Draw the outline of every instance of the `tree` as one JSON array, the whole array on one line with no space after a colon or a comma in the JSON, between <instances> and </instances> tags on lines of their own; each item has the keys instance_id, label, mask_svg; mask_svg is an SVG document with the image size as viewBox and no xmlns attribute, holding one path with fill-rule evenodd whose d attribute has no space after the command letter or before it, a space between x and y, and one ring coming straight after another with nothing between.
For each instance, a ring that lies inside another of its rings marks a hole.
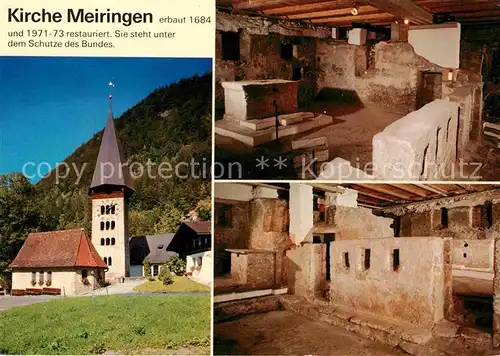
<instances>
[{"instance_id":1,"label":"tree","mask_svg":"<svg viewBox=\"0 0 500 356\"><path fill-rule=\"evenodd\" d=\"M151 272L151 265L148 259L147 258L143 261L143 265L145 277L150 278L152 277Z\"/></svg>"},{"instance_id":2,"label":"tree","mask_svg":"<svg viewBox=\"0 0 500 356\"><path fill-rule=\"evenodd\" d=\"M25 176L20 173L13 173L0 176L0 271L3 271L10 263L14 259L29 233L40 230L43 226L39 205L35 199L33 186Z\"/></svg>"},{"instance_id":3,"label":"tree","mask_svg":"<svg viewBox=\"0 0 500 356\"><path fill-rule=\"evenodd\" d=\"M186 263L184 260L177 256L171 256L168 261L166 261L165 265L167 265L170 271L174 273L179 276L184 274L186 267Z\"/></svg>"},{"instance_id":4,"label":"tree","mask_svg":"<svg viewBox=\"0 0 500 356\"><path fill-rule=\"evenodd\" d=\"M203 221L210 220L211 216L211 198L206 198L208 199L200 200L198 203L195 209L197 213L198 217L198 219Z\"/></svg>"},{"instance_id":5,"label":"tree","mask_svg":"<svg viewBox=\"0 0 500 356\"><path fill-rule=\"evenodd\" d=\"M164 285L168 285L173 283L173 278L170 270L166 262L161 268L158 278Z\"/></svg>"}]
</instances>

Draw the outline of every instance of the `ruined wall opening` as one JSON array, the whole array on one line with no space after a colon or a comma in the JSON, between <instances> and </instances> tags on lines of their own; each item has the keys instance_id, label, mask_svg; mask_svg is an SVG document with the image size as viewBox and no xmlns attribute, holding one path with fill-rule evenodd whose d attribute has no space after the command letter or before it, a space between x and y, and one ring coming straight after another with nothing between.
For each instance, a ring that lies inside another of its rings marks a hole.
<instances>
[{"instance_id":1,"label":"ruined wall opening","mask_svg":"<svg viewBox=\"0 0 500 356\"><path fill-rule=\"evenodd\" d=\"M370 269L371 263L371 250L369 249L365 249L364 252L364 270L366 270Z\"/></svg>"},{"instance_id":2,"label":"ruined wall opening","mask_svg":"<svg viewBox=\"0 0 500 356\"><path fill-rule=\"evenodd\" d=\"M222 50L221 56L223 60L238 61L240 60L240 32L221 32L221 52Z\"/></svg>"},{"instance_id":3,"label":"ruined wall opening","mask_svg":"<svg viewBox=\"0 0 500 356\"><path fill-rule=\"evenodd\" d=\"M280 46L280 57L281 59L289 61L293 59L294 55L293 54L293 43L291 39L285 39L281 41Z\"/></svg>"},{"instance_id":4,"label":"ruined wall opening","mask_svg":"<svg viewBox=\"0 0 500 356\"><path fill-rule=\"evenodd\" d=\"M491 201L488 201L483 205L481 210L482 222L482 227L490 229L493 225L493 205Z\"/></svg>"},{"instance_id":5,"label":"ruined wall opening","mask_svg":"<svg viewBox=\"0 0 500 356\"><path fill-rule=\"evenodd\" d=\"M335 241L335 234L331 233L328 233L324 235L324 241L326 245L326 259L325 263L326 271L326 279L327 281L331 281L331 254L330 249L331 251L330 244L331 242Z\"/></svg>"},{"instance_id":6,"label":"ruined wall opening","mask_svg":"<svg viewBox=\"0 0 500 356\"><path fill-rule=\"evenodd\" d=\"M347 253L346 251L343 256L344 258L344 267L348 269L350 268L349 255L348 251Z\"/></svg>"},{"instance_id":7,"label":"ruined wall opening","mask_svg":"<svg viewBox=\"0 0 500 356\"><path fill-rule=\"evenodd\" d=\"M400 266L400 260L399 249L395 249L393 250L392 263L393 261L392 265L393 271L398 271Z\"/></svg>"},{"instance_id":8,"label":"ruined wall opening","mask_svg":"<svg viewBox=\"0 0 500 356\"><path fill-rule=\"evenodd\" d=\"M430 146L426 146L426 148L424 150L422 163L421 168L420 176L421 178L425 178L426 170L426 165L427 155L429 147Z\"/></svg>"},{"instance_id":9,"label":"ruined wall opening","mask_svg":"<svg viewBox=\"0 0 500 356\"><path fill-rule=\"evenodd\" d=\"M440 222L441 228L448 228L449 223L448 214L448 209L443 207L443 208L440 209L441 215L440 213L441 219L441 224Z\"/></svg>"},{"instance_id":10,"label":"ruined wall opening","mask_svg":"<svg viewBox=\"0 0 500 356\"><path fill-rule=\"evenodd\" d=\"M427 104L437 99L442 98L442 72L429 72L425 71L420 73L417 90L416 107L417 110L421 108Z\"/></svg>"}]
</instances>

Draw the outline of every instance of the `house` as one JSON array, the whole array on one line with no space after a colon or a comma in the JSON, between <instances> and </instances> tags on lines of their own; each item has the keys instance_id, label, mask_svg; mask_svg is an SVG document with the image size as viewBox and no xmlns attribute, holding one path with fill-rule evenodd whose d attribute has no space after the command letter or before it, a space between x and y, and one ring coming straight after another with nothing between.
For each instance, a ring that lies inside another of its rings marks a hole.
<instances>
[{"instance_id":1,"label":"house","mask_svg":"<svg viewBox=\"0 0 500 356\"><path fill-rule=\"evenodd\" d=\"M168 249L175 233L166 233L168 234L140 236L135 236L130 239L130 277L141 277L146 275L143 264L146 259L150 262L150 276L157 277L164 263L174 256L178 256L178 253Z\"/></svg>"},{"instance_id":2,"label":"house","mask_svg":"<svg viewBox=\"0 0 500 356\"><path fill-rule=\"evenodd\" d=\"M186 272L192 279L208 285L212 282L212 262L211 239L211 221L192 221L182 223L175 234L171 243L171 249L179 253L181 257L186 259Z\"/></svg>"},{"instance_id":3,"label":"house","mask_svg":"<svg viewBox=\"0 0 500 356\"><path fill-rule=\"evenodd\" d=\"M104 285L105 273L108 267L97 252L84 230L80 228L75 229L44 232L30 233L16 257L8 267L12 272L12 295L37 294L53 294L72 295L85 293Z\"/></svg>"},{"instance_id":4,"label":"house","mask_svg":"<svg viewBox=\"0 0 500 356\"><path fill-rule=\"evenodd\" d=\"M186 261L186 272L192 278L202 283L209 284L212 278L211 234L211 221L187 221L180 224L177 232L158 235L136 236L130 239L130 277L146 276L143 264L146 258L150 262L151 274L153 277L158 275L163 264L169 259L174 256L178 256Z\"/></svg>"}]
</instances>

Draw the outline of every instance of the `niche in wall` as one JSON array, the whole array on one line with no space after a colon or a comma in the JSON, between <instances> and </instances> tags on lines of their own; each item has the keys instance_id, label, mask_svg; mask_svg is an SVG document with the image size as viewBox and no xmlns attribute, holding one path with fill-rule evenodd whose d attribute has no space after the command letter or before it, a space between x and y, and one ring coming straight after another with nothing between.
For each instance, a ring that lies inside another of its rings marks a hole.
<instances>
[{"instance_id":1,"label":"niche in wall","mask_svg":"<svg viewBox=\"0 0 500 356\"><path fill-rule=\"evenodd\" d=\"M420 73L418 82L416 104L416 108L417 110L429 103L437 99L442 98L442 82L443 80L441 72L433 72L425 71Z\"/></svg>"}]
</instances>

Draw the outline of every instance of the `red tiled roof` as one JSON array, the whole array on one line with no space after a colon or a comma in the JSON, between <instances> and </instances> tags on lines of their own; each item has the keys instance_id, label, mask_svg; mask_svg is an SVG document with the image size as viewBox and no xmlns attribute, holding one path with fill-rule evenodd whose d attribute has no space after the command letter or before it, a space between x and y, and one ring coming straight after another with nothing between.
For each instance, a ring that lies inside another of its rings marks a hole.
<instances>
[{"instance_id":1,"label":"red tiled roof","mask_svg":"<svg viewBox=\"0 0 500 356\"><path fill-rule=\"evenodd\" d=\"M30 233L16 257L9 267L12 268L34 268L57 267L95 267L106 268L107 266L97 252L83 229L79 228L74 229L46 232Z\"/></svg>"},{"instance_id":2,"label":"red tiled roof","mask_svg":"<svg viewBox=\"0 0 500 356\"><path fill-rule=\"evenodd\" d=\"M193 230L198 233L211 233L211 222L209 221L186 221L188 222L184 222L184 224Z\"/></svg>"}]
</instances>

